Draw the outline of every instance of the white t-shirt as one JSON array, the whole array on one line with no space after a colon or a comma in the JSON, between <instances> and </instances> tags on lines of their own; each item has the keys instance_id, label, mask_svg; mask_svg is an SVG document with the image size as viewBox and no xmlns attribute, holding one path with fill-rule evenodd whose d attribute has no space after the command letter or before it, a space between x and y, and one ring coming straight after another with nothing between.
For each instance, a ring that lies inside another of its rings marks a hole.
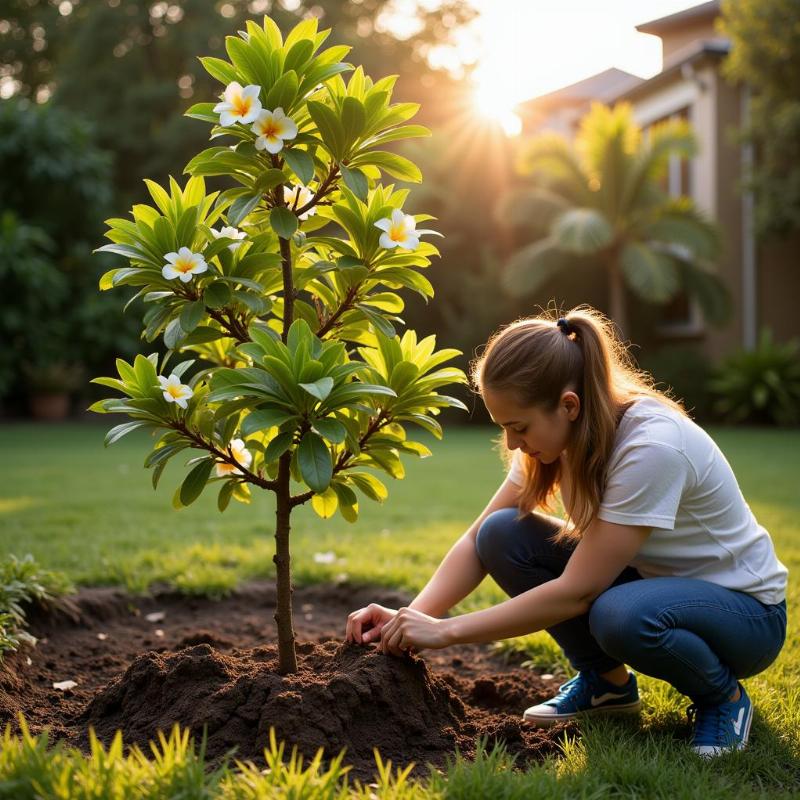
<instances>
[{"instance_id":1,"label":"white t-shirt","mask_svg":"<svg viewBox=\"0 0 800 800\"><path fill-rule=\"evenodd\" d=\"M758 523L743 496L728 461L711 437L693 421L653 398L635 400L618 425L608 469L606 487L596 517L619 524L651 526L652 531L631 563L643 577L676 576L700 579L752 595L767 605L777 604L785 599L788 569L778 560L769 533ZM522 452L517 450L507 477L517 485L523 485Z\"/></svg>"}]
</instances>

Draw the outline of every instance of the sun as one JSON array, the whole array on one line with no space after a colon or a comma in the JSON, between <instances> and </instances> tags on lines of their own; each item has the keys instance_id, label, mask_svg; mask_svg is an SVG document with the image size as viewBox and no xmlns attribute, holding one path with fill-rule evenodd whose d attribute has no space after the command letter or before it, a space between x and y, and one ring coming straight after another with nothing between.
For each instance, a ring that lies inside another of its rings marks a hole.
<instances>
[{"instance_id":1,"label":"sun","mask_svg":"<svg viewBox=\"0 0 800 800\"><path fill-rule=\"evenodd\" d=\"M503 81L503 75L500 69L493 71L488 64L482 64L474 73L475 88L473 94L473 101L477 112L487 119L499 125L508 137L518 136L522 131L522 120L516 112L519 100L507 90L507 81Z\"/></svg>"}]
</instances>

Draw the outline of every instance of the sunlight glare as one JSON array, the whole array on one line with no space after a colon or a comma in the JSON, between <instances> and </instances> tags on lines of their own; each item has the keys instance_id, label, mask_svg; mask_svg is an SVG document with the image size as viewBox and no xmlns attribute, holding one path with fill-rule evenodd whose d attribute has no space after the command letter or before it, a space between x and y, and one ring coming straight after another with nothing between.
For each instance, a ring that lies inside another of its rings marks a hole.
<instances>
[{"instance_id":1,"label":"sunlight glare","mask_svg":"<svg viewBox=\"0 0 800 800\"><path fill-rule=\"evenodd\" d=\"M507 135L511 137L519 135L522 129L522 119L514 112L519 100L505 90L502 82L503 76L500 72L494 76L486 69L482 67L475 71L476 84L473 99L478 112L487 119L499 124Z\"/></svg>"}]
</instances>

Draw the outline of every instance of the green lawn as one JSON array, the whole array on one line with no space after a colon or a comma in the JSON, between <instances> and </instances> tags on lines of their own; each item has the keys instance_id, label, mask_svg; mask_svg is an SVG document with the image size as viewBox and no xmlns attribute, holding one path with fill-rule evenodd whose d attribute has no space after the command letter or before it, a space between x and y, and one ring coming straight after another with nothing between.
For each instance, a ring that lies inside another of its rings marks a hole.
<instances>
[{"instance_id":1,"label":"green lawn","mask_svg":"<svg viewBox=\"0 0 800 800\"><path fill-rule=\"evenodd\" d=\"M45 567L63 570L79 584L122 583L139 590L154 581L171 581L187 591L223 591L243 578L273 576L272 496L256 497L251 507L235 504L220 515L212 491L189 508L174 512L169 501L182 473L179 463L169 466L156 493L142 464L148 445L145 435L133 434L107 450L103 448L104 426L75 424L51 426L19 425L0 427L0 551L20 556L30 552ZM750 750L707 765L697 762L685 749L685 707L689 702L664 683L641 676L644 709L641 727L617 721L586 721L580 742L567 742L564 755L519 779L497 764L454 767L444 784L378 796L538 797L704 797L795 796L800 782L800 647L794 609L800 590L796 569L800 566L800 431L712 429L712 433L735 470L743 493L759 521L771 532L781 559L790 569L789 634L783 653L770 669L746 683L757 708ZM359 522L352 526L338 517L323 522L305 507L295 514L292 537L294 575L297 583L332 579L344 572L354 580L420 590L451 544L477 516L502 479L503 469L491 445L496 429L449 429L443 442L432 442L433 458L408 461L405 481L387 481L391 497L382 505L363 500ZM565 665L549 635L541 632L502 645L526 648L537 668L550 669ZM454 611L466 611L503 600L502 594L489 578ZM337 563L316 564L314 552L335 552ZM7 769L0 758L0 788Z\"/></svg>"}]
</instances>

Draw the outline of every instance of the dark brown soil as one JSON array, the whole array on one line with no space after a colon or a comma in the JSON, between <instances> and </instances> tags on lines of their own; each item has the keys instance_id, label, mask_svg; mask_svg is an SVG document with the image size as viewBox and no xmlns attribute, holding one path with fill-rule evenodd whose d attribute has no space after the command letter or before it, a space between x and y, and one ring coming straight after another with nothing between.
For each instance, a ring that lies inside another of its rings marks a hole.
<instances>
[{"instance_id":1,"label":"dark brown soil","mask_svg":"<svg viewBox=\"0 0 800 800\"><path fill-rule=\"evenodd\" d=\"M576 728L562 725L544 731L525 724L520 716L525 707L552 696L561 676L540 676L519 666L522 657L507 659L494 655L488 645L462 645L400 658L379 654L375 645L344 644L347 613L373 601L396 609L412 599L398 592L339 584L295 588L293 597L299 671L294 675L279 676L273 615L276 595L274 583L249 584L224 601L189 598L167 593L148 598L133 597L114 589L87 589L75 597L69 610L36 615L31 624L39 645L8 657L0 673L0 728L9 722L16 728L17 712L22 711L34 733L49 725L51 736L86 750L90 725L106 744L120 727L126 743L144 745L177 722L189 727L199 740L205 724L208 734L207 758L214 764L235 747L235 757L261 763L272 726L278 737L310 759L321 746L329 759L345 747L351 777L370 781L375 771L374 747L397 768L415 762L412 776L423 777L431 766L442 771L456 751L474 758L478 736L504 741L520 768L556 752L564 731ZM55 690L53 682L76 681L73 689ZM164 618L150 622L146 616L160 611Z\"/></svg>"}]
</instances>

